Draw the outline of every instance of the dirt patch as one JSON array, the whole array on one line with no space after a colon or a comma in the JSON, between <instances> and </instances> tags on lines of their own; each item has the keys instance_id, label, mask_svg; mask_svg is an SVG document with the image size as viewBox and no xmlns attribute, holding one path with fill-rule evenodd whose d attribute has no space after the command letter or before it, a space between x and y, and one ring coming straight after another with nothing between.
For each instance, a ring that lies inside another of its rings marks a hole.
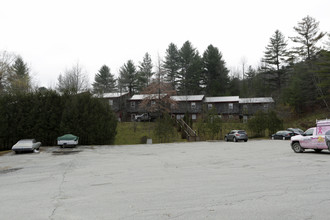
<instances>
[{"instance_id":1,"label":"dirt patch","mask_svg":"<svg viewBox=\"0 0 330 220\"><path fill-rule=\"evenodd\" d=\"M3 155L11 152L11 150L7 150L9 151L2 151L0 152L0 156L2 156Z\"/></svg>"},{"instance_id":2,"label":"dirt patch","mask_svg":"<svg viewBox=\"0 0 330 220\"><path fill-rule=\"evenodd\" d=\"M14 172L18 170L23 169L24 168L17 168L3 167L5 168L0 168L0 174L8 174L6 173Z\"/></svg>"}]
</instances>

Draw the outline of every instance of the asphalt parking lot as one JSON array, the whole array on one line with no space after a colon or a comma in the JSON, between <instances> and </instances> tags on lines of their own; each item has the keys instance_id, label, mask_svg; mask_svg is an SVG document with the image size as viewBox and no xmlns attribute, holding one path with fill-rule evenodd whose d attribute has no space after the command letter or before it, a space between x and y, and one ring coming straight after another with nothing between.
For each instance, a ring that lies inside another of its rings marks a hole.
<instances>
[{"instance_id":1,"label":"asphalt parking lot","mask_svg":"<svg viewBox=\"0 0 330 220\"><path fill-rule=\"evenodd\" d=\"M79 146L75 148L42 147L40 153L20 154L8 153L0 156L0 219L142 219L263 219L330 219L330 156L328 152L316 153L309 151L299 154L294 153L290 147L290 141L270 140L253 140L246 142L206 142L119 146Z\"/></svg>"}]
</instances>

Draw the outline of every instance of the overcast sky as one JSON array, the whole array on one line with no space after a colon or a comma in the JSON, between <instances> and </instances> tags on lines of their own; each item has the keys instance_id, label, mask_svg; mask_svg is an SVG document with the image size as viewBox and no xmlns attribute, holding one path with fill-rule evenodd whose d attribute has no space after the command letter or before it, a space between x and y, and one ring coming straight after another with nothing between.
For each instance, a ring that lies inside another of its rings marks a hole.
<instances>
[{"instance_id":1,"label":"overcast sky","mask_svg":"<svg viewBox=\"0 0 330 220\"><path fill-rule=\"evenodd\" d=\"M202 54L210 43L220 49L228 69L239 68L243 57L248 65L257 66L271 37L277 28L287 37L296 35L293 29L302 18L308 15L320 22L320 31L330 32L330 0L279 0L275 1L259 0L148 0L26 0L0 0L0 21L1 25L0 40L0 51L6 50L21 55L23 59L30 66L34 79L39 86L54 86L57 81L58 75L78 62L84 68L92 83L95 75L103 64L110 67L112 74L118 76L119 68L131 58L137 66L147 51L151 55L154 63L158 56L164 57L168 45L172 42L180 48L188 39L198 51Z\"/></svg>"}]
</instances>

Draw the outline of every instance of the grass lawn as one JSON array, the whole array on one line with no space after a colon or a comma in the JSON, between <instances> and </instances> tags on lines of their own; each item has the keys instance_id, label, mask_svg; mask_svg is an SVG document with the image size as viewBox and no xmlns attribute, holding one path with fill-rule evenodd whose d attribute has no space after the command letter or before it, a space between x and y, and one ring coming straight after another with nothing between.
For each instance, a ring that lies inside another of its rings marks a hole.
<instances>
[{"instance_id":1,"label":"grass lawn","mask_svg":"<svg viewBox=\"0 0 330 220\"><path fill-rule=\"evenodd\" d=\"M119 122L117 125L117 134L115 140L115 145L123 145L138 144L142 144L142 141L143 137L151 137L153 143L159 143L158 139L154 134L153 130L154 131L156 124L156 122ZM187 141L185 139L181 139L180 133L177 132L173 126L173 128L175 131L175 136L169 141L174 142L183 142Z\"/></svg>"}]
</instances>

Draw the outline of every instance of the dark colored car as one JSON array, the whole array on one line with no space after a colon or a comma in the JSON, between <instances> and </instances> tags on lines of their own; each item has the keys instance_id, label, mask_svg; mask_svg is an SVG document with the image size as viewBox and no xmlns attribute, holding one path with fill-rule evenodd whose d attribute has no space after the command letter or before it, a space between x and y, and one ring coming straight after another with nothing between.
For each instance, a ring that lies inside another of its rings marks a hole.
<instances>
[{"instance_id":1,"label":"dark colored car","mask_svg":"<svg viewBox=\"0 0 330 220\"><path fill-rule=\"evenodd\" d=\"M294 136L297 134L291 131L284 130L282 131L278 131L274 134L273 134L271 138L274 140L275 139L286 140L290 140L292 136Z\"/></svg>"},{"instance_id":2,"label":"dark colored car","mask_svg":"<svg viewBox=\"0 0 330 220\"><path fill-rule=\"evenodd\" d=\"M240 140L244 140L244 142L247 142L248 141L248 137L247 133L243 130L233 130L231 131L227 134L225 135L224 140L227 141L231 141L238 142Z\"/></svg>"},{"instance_id":3,"label":"dark colored car","mask_svg":"<svg viewBox=\"0 0 330 220\"><path fill-rule=\"evenodd\" d=\"M286 130L293 132L297 135L301 135L305 132L301 129L297 128L289 128Z\"/></svg>"}]
</instances>

